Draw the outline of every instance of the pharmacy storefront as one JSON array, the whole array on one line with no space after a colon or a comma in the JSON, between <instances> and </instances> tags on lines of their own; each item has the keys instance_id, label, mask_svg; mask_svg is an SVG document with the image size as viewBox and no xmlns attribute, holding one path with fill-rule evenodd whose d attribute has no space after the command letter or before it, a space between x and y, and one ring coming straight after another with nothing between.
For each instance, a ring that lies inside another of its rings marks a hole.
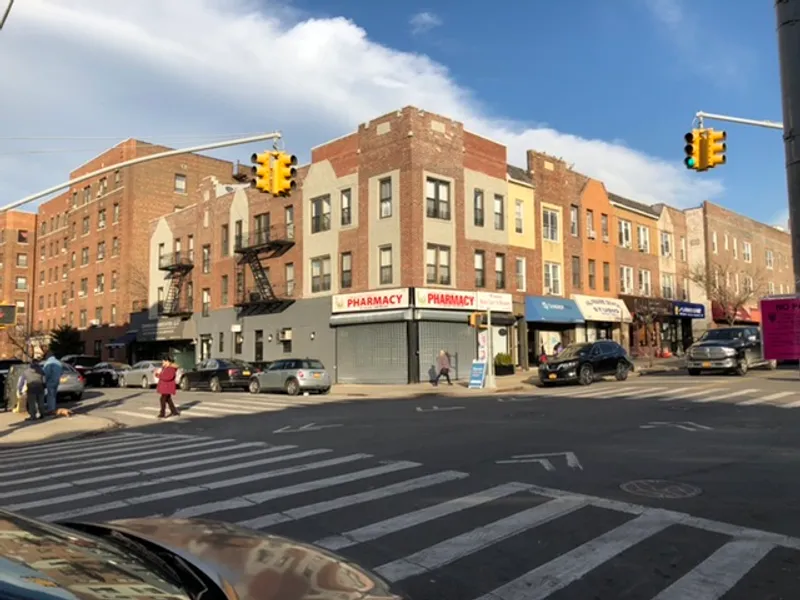
<instances>
[{"instance_id":1,"label":"pharmacy storefront","mask_svg":"<svg viewBox=\"0 0 800 600\"><path fill-rule=\"evenodd\" d=\"M409 334L413 320L409 288L399 288L358 293L334 295L332 299L330 326L336 329L335 341L336 373L336 383L389 384L405 384L409 382L409 357L414 355L416 346L409 352L411 338Z\"/></svg>"},{"instance_id":2,"label":"pharmacy storefront","mask_svg":"<svg viewBox=\"0 0 800 600\"><path fill-rule=\"evenodd\" d=\"M592 342L598 340L607 339L616 341L621 344L624 348L628 349L630 343L629 326L632 322L632 315L623 301L617 298L605 298L574 294L572 297L575 301L585 321L585 328L582 341Z\"/></svg>"}]
</instances>

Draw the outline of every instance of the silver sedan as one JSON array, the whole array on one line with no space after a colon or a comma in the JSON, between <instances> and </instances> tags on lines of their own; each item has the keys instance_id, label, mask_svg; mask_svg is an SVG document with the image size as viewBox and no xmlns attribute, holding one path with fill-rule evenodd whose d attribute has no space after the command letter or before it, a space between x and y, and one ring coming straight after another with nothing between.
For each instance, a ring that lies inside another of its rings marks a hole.
<instances>
[{"instance_id":1,"label":"silver sedan","mask_svg":"<svg viewBox=\"0 0 800 600\"><path fill-rule=\"evenodd\" d=\"M157 378L156 374L157 370L161 368L161 361L146 360L135 363L131 368L120 374L119 381L119 387L139 386L145 389L149 389L157 384Z\"/></svg>"},{"instance_id":2,"label":"silver sedan","mask_svg":"<svg viewBox=\"0 0 800 600\"><path fill-rule=\"evenodd\" d=\"M314 392L326 394L331 390L331 378L321 361L312 359L284 359L275 361L265 371L257 373L250 378L249 391L254 394L271 391L283 391L290 395L295 395L305 392Z\"/></svg>"}]
</instances>

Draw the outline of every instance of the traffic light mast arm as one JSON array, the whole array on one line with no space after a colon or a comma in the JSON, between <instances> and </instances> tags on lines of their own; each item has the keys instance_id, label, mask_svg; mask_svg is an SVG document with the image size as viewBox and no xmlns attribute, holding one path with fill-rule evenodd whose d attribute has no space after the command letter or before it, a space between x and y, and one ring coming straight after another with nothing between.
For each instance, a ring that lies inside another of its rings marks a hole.
<instances>
[{"instance_id":1,"label":"traffic light mast arm","mask_svg":"<svg viewBox=\"0 0 800 600\"><path fill-rule=\"evenodd\" d=\"M783 124L771 121L764 121L741 118L698 111L695 116L698 126L700 129L704 128L704 119L728 122L767 128L783 130Z\"/></svg>"}]
</instances>

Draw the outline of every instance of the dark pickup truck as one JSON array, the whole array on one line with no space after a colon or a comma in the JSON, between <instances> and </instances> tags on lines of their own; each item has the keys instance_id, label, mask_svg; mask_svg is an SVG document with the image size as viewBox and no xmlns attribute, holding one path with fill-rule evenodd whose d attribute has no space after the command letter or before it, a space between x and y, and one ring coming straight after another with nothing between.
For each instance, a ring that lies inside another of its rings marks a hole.
<instances>
[{"instance_id":1,"label":"dark pickup truck","mask_svg":"<svg viewBox=\"0 0 800 600\"><path fill-rule=\"evenodd\" d=\"M775 369L777 365L776 361L766 360L763 355L760 331L758 327L725 327L706 331L700 339L688 349L686 366L690 375L698 375L704 371L728 371L743 376L753 367L766 367L770 369Z\"/></svg>"}]
</instances>

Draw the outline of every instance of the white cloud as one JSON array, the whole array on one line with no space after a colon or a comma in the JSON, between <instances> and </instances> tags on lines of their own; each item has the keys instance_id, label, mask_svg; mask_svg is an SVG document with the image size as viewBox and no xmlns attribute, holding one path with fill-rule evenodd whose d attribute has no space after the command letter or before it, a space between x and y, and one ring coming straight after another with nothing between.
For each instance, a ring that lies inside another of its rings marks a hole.
<instances>
[{"instance_id":1,"label":"white cloud","mask_svg":"<svg viewBox=\"0 0 800 600\"><path fill-rule=\"evenodd\" d=\"M409 22L411 26L413 35L417 35L428 32L432 29L442 25L442 20L436 15L430 12L420 12L414 15L413 15Z\"/></svg>"},{"instance_id":2,"label":"white cloud","mask_svg":"<svg viewBox=\"0 0 800 600\"><path fill-rule=\"evenodd\" d=\"M177 146L181 134L283 130L286 145L307 159L307 148L354 130L357 124L409 104L463 121L468 129L509 145L509 161L524 167L524 150L532 148L562 157L582 172L604 181L610 190L637 200L687 206L722 193L721 182L686 173L677 157L670 163L621 144L590 139L489 116L470 91L458 85L445 67L422 55L396 51L371 41L364 30L345 18L298 18L297 14L234 0L139 0L125 3L102 0L27 0L16 5L13 23L2 31L4 51L0 54L0 81L15 83L0 95L0 114L5 115L3 136L132 136ZM96 146L96 151L54 155L7 154L19 148L42 148L43 141L22 146L0 139L0 205L63 180L67 171L113 142L75 142L80 149ZM219 155L246 159L252 149L241 148Z\"/></svg>"}]
</instances>

